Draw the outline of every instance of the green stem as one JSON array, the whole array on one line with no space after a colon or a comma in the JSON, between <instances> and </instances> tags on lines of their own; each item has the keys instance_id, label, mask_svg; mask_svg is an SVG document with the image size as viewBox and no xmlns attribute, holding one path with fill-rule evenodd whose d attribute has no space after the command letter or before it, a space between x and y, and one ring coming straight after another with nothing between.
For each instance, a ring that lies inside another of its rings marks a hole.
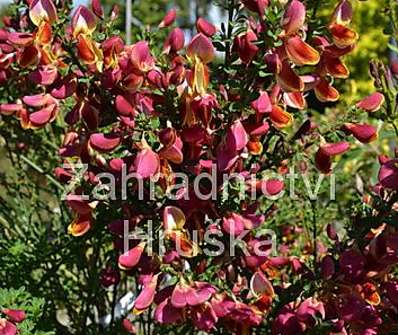
<instances>
[{"instance_id":1,"label":"green stem","mask_svg":"<svg viewBox=\"0 0 398 335\"><path fill-rule=\"evenodd\" d=\"M61 190L65 189L64 188L61 184L50 175L43 170L43 169L38 166L28 158L26 156L22 155L20 155L20 158L32 168L39 173L45 176L49 181L52 184Z\"/></svg>"}]
</instances>

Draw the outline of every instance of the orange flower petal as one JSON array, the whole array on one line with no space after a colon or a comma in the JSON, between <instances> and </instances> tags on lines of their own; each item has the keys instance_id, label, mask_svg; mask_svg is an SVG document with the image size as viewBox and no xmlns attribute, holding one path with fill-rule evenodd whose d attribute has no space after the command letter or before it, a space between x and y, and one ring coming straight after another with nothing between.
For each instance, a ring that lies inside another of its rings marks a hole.
<instances>
[{"instance_id":1,"label":"orange flower petal","mask_svg":"<svg viewBox=\"0 0 398 335\"><path fill-rule=\"evenodd\" d=\"M90 39L83 35L79 35L78 37L78 41L77 45L79 58L83 60L84 63L89 64L96 64L98 69L101 70L103 62L103 56L102 52L99 48L97 43L90 40Z\"/></svg>"},{"instance_id":2,"label":"orange flower petal","mask_svg":"<svg viewBox=\"0 0 398 335\"><path fill-rule=\"evenodd\" d=\"M337 47L341 48L345 48L350 46L354 44L358 39L358 34L353 30L345 26L338 24L333 24L331 25L330 25L329 29L332 35L333 40Z\"/></svg>"},{"instance_id":3,"label":"orange flower petal","mask_svg":"<svg viewBox=\"0 0 398 335\"><path fill-rule=\"evenodd\" d=\"M198 245L189 239L187 235L183 232L179 231L173 231L171 235L172 240L176 243L177 250L181 256L188 258L194 257L199 253L199 249Z\"/></svg>"},{"instance_id":4,"label":"orange flower petal","mask_svg":"<svg viewBox=\"0 0 398 335\"><path fill-rule=\"evenodd\" d=\"M321 78L318 83L314 89L315 94L319 101L324 102L333 102L338 100L340 95L338 91L332 86L330 84L325 78Z\"/></svg>"},{"instance_id":5,"label":"orange flower petal","mask_svg":"<svg viewBox=\"0 0 398 335\"><path fill-rule=\"evenodd\" d=\"M305 42L298 36L288 38L285 42L285 49L288 56L290 60L297 65L315 65L319 63L320 57L318 51Z\"/></svg>"},{"instance_id":6,"label":"orange flower petal","mask_svg":"<svg viewBox=\"0 0 398 335\"><path fill-rule=\"evenodd\" d=\"M300 77L293 71L289 63L285 60L282 64L281 70L279 74L277 74L277 79L278 83L284 91L289 92L303 91L304 89L304 84Z\"/></svg>"},{"instance_id":7,"label":"orange flower petal","mask_svg":"<svg viewBox=\"0 0 398 335\"><path fill-rule=\"evenodd\" d=\"M347 78L349 75L349 71L345 64L338 58L325 57L324 62L327 73L333 77L338 78Z\"/></svg>"},{"instance_id":8,"label":"orange flower petal","mask_svg":"<svg viewBox=\"0 0 398 335\"><path fill-rule=\"evenodd\" d=\"M70 225L68 227L68 233L76 237L84 235L91 227L91 215L77 215Z\"/></svg>"},{"instance_id":9,"label":"orange flower petal","mask_svg":"<svg viewBox=\"0 0 398 335\"><path fill-rule=\"evenodd\" d=\"M276 127L281 128L287 127L291 125L293 120L293 116L280 107L278 106L273 106L272 110L269 116L272 121Z\"/></svg>"},{"instance_id":10,"label":"orange flower petal","mask_svg":"<svg viewBox=\"0 0 398 335\"><path fill-rule=\"evenodd\" d=\"M39 27L35 37L36 41L43 45L44 44L48 44L51 42L52 38L52 29L49 23L45 22L43 22Z\"/></svg>"},{"instance_id":11,"label":"orange flower petal","mask_svg":"<svg viewBox=\"0 0 398 335\"><path fill-rule=\"evenodd\" d=\"M257 139L252 139L247 143L247 147L250 153L250 154L255 155L261 155L261 154L263 151L263 146L261 142Z\"/></svg>"},{"instance_id":12,"label":"orange flower petal","mask_svg":"<svg viewBox=\"0 0 398 335\"><path fill-rule=\"evenodd\" d=\"M286 104L287 105L292 108L295 108L301 110L305 108L306 106L306 101L302 93L300 92L292 92L288 93L284 93L283 95L283 99Z\"/></svg>"}]
</instances>

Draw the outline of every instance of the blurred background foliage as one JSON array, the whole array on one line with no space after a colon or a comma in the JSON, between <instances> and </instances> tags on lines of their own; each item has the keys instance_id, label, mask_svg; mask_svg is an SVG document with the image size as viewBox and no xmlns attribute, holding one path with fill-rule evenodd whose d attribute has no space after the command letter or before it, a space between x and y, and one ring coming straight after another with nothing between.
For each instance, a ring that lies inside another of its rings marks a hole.
<instances>
[{"instance_id":1,"label":"blurred background foliage","mask_svg":"<svg viewBox=\"0 0 398 335\"><path fill-rule=\"evenodd\" d=\"M380 0L378 1L353 1L354 14L353 25L354 29L359 33L360 38L355 51L346 58L348 68L350 69L351 75L342 100L350 104L357 101L362 97L371 93L374 91L373 81L369 75L369 60L374 59L378 59L387 62L388 55L387 46L388 36L384 34L384 29L388 24L388 17L384 14L384 9L388 4L388 0Z\"/></svg>"}]
</instances>

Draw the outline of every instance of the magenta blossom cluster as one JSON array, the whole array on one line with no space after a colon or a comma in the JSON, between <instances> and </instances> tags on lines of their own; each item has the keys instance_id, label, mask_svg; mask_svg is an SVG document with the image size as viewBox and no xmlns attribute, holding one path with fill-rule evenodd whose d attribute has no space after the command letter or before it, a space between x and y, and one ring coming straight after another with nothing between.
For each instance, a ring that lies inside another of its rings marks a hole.
<instances>
[{"instance_id":1,"label":"magenta blossom cluster","mask_svg":"<svg viewBox=\"0 0 398 335\"><path fill-rule=\"evenodd\" d=\"M119 36L106 35L108 25L116 19L116 10L106 17L100 3L94 0L90 8L79 6L65 25L59 18L67 11L50 0L28 0L18 20L10 20L0 32L0 79L3 86L11 79L19 82L21 96L0 106L1 115L18 118L25 129L45 128L62 119L65 132L59 154L61 161L71 166L57 168L55 174L62 183L75 186L65 200L75 216L67 231L74 236L84 238L100 229L107 229L112 237L114 252L101 273L100 280L105 287L118 284L121 280L134 281L136 285L133 316L123 322L127 331L134 333L134 323L142 313L152 313L157 324L166 325L190 324L197 329L209 332L221 327L234 334L247 334L274 313L273 330L275 334L302 334L326 321L336 334L347 330L353 334L376 334L381 324L381 312L394 310L397 301L396 284L387 281L381 286L375 283L375 276L381 276L380 267L388 267L394 259L396 240L389 235L390 228L378 229L363 248L348 248L333 237L336 255L325 255L322 261L322 286L312 297L302 297L276 309L278 298L291 284L288 273L301 277L315 276L303 259L289 255L277 257L255 253L266 237L257 234L274 211L264 209L264 195L259 191L257 199L237 198L232 189L227 199L200 198L194 193L193 177L210 172L213 166L233 180L238 176L245 193L249 194L254 187L272 195L279 195L285 185L277 178L267 178L268 173L286 174L294 152L280 145L272 153L270 141L293 143L315 161L318 171L327 174L332 171L334 158L350 150L350 136L363 144L377 139L377 130L371 124L345 120L334 129L340 133L339 141L332 141L310 117L297 125L307 109L306 97L312 93L320 103L333 103L339 99L339 93L332 83L350 76L342 58L354 49L358 35L351 27L352 8L349 0L341 0L335 8L327 26L313 27L307 18L309 14L303 1L293 0L284 5L263 0L246 0L230 10L238 16L244 12L245 21L237 32L228 28L230 41L223 41L225 33L203 18L198 18L196 34L187 42L184 30L174 26L177 10L171 10L156 29L150 31L147 38L127 46ZM127 186L127 198L122 200L120 188L116 190L117 200L88 199L83 196L88 191L103 184L99 175L107 171L118 181L125 167L137 177ZM223 241L247 231L242 241L246 250L233 256L226 252L220 256L210 257L200 253L206 231L218 233ZM130 239L127 251L124 247L124 221L132 229L153 223L155 231L161 231L166 241L166 252L162 257L143 239ZM377 92L358 103L353 109L371 113L381 109L385 96ZM149 180L156 182L156 199L137 199L138 183L147 184ZM394 160L383 163L380 182L397 184ZM172 200L165 197L181 182L177 175L180 171L189 177ZM86 163L88 168L77 185L73 163ZM277 11L282 19L277 22L267 19L269 11ZM391 303L379 310L383 290ZM221 59L215 48L222 40L225 58ZM209 194L209 184L199 183L201 194ZM232 69L227 77L218 67L222 61L224 69ZM199 232L199 241L190 239L193 231ZM160 36L166 36L160 47L155 43ZM258 65L266 72L266 76L258 75ZM232 81L244 83L240 89L232 85ZM283 246L280 253L289 254L288 246ZM224 185L220 183L216 193L221 195Z\"/></svg>"}]
</instances>

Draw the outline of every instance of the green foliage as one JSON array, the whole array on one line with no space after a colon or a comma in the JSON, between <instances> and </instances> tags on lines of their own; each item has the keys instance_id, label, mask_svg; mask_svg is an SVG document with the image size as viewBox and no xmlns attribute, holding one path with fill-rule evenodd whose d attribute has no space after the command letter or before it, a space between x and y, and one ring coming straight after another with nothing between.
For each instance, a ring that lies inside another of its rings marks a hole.
<instances>
[{"instance_id":1,"label":"green foliage","mask_svg":"<svg viewBox=\"0 0 398 335\"><path fill-rule=\"evenodd\" d=\"M360 37L355 51L347 57L347 65L350 70L350 74L349 85L345 87L345 94L342 98L349 104L358 101L360 98L373 92L374 88L372 80L369 75L369 60L376 59L386 62L388 58L387 49L388 36L384 32L385 27L388 25L388 18L385 12L388 0L383 0L379 1L357 1L353 2L354 12L353 24Z\"/></svg>"},{"instance_id":2,"label":"green foliage","mask_svg":"<svg viewBox=\"0 0 398 335\"><path fill-rule=\"evenodd\" d=\"M52 331L48 332L40 330L42 327L40 320L42 315L43 309L45 302L45 298L39 298L33 297L30 293L26 291L24 287L17 289L4 289L0 288L0 310L4 308L17 309L25 311L27 318L22 322L18 324L19 334L22 335L53 335L56 333Z\"/></svg>"}]
</instances>

